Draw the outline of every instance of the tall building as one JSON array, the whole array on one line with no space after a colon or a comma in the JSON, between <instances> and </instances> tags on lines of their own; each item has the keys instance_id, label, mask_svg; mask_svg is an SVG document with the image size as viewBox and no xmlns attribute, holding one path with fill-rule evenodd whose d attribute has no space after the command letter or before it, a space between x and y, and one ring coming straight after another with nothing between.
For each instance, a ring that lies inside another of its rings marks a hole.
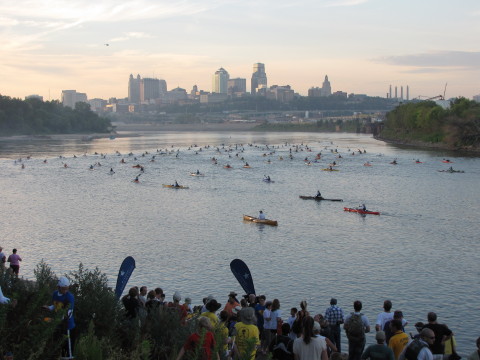
<instances>
[{"instance_id":1,"label":"tall building","mask_svg":"<svg viewBox=\"0 0 480 360\"><path fill-rule=\"evenodd\" d=\"M215 73L212 78L212 92L215 93L227 94L228 88L228 84L229 76L228 72L224 69L220 67Z\"/></svg>"},{"instance_id":2,"label":"tall building","mask_svg":"<svg viewBox=\"0 0 480 360\"><path fill-rule=\"evenodd\" d=\"M328 79L328 76L326 75L323 83L321 88L317 87L313 87L308 90L308 96L311 97L326 97L331 95L332 93L331 89L331 85Z\"/></svg>"},{"instance_id":3,"label":"tall building","mask_svg":"<svg viewBox=\"0 0 480 360\"><path fill-rule=\"evenodd\" d=\"M167 86L166 81L162 79L150 78L141 78L139 74L135 79L131 73L130 76L128 86L128 99L130 103L138 104L142 102L146 102L157 99L161 97L166 96L167 92Z\"/></svg>"},{"instance_id":4,"label":"tall building","mask_svg":"<svg viewBox=\"0 0 480 360\"><path fill-rule=\"evenodd\" d=\"M241 93L245 93L246 91L246 79L244 78L236 78L228 80L227 93L230 95Z\"/></svg>"},{"instance_id":5,"label":"tall building","mask_svg":"<svg viewBox=\"0 0 480 360\"><path fill-rule=\"evenodd\" d=\"M254 95L257 93L258 89L265 88L267 87L267 76L265 72L265 65L262 63L255 63L253 66L253 72L251 80L251 94Z\"/></svg>"},{"instance_id":6,"label":"tall building","mask_svg":"<svg viewBox=\"0 0 480 360\"><path fill-rule=\"evenodd\" d=\"M140 88L141 78L139 74L138 73L136 78L135 79L131 73L130 76L128 86L128 99L130 103L140 103Z\"/></svg>"},{"instance_id":7,"label":"tall building","mask_svg":"<svg viewBox=\"0 0 480 360\"><path fill-rule=\"evenodd\" d=\"M324 81L322 85L322 96L329 96L332 94L331 89L331 85L328 79L328 77L326 74Z\"/></svg>"},{"instance_id":8,"label":"tall building","mask_svg":"<svg viewBox=\"0 0 480 360\"><path fill-rule=\"evenodd\" d=\"M86 93L79 93L75 91L77 90L62 90L61 99L63 106L68 106L72 108L75 108L75 104L78 102L83 102L87 103L87 97Z\"/></svg>"}]
</instances>

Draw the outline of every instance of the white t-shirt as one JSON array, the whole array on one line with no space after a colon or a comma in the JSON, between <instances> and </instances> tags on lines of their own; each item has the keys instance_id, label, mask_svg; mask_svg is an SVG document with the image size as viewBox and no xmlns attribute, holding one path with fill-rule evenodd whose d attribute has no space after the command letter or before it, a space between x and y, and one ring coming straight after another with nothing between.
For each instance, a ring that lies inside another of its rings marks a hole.
<instances>
[{"instance_id":1,"label":"white t-shirt","mask_svg":"<svg viewBox=\"0 0 480 360\"><path fill-rule=\"evenodd\" d=\"M392 312L383 312L379 314L377 318L376 325L378 325L380 326L380 330L383 330L386 322L392 320L393 318L394 313Z\"/></svg>"},{"instance_id":2,"label":"white t-shirt","mask_svg":"<svg viewBox=\"0 0 480 360\"><path fill-rule=\"evenodd\" d=\"M277 319L281 317L281 313L280 310L271 311L269 310L265 310L263 316L264 314L264 328L267 329L273 330L277 329ZM267 318L271 318L268 321Z\"/></svg>"},{"instance_id":3,"label":"white t-shirt","mask_svg":"<svg viewBox=\"0 0 480 360\"><path fill-rule=\"evenodd\" d=\"M4 296L2 290L0 286L0 304L6 304L10 302L10 299Z\"/></svg>"},{"instance_id":4,"label":"white t-shirt","mask_svg":"<svg viewBox=\"0 0 480 360\"><path fill-rule=\"evenodd\" d=\"M305 344L302 337L295 339L293 345L293 353L298 356L298 360L320 360L323 351L327 349L325 341L323 337L318 336L313 338L312 338L309 344Z\"/></svg>"}]
</instances>

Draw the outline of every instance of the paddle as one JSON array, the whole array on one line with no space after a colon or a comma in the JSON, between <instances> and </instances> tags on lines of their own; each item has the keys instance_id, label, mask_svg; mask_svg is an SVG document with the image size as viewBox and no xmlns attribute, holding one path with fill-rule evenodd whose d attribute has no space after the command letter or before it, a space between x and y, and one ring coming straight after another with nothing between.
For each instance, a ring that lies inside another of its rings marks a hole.
<instances>
[{"instance_id":1,"label":"paddle","mask_svg":"<svg viewBox=\"0 0 480 360\"><path fill-rule=\"evenodd\" d=\"M256 294L251 273L248 267L242 260L238 259L234 259L230 264L231 271L243 289L247 294Z\"/></svg>"}]
</instances>

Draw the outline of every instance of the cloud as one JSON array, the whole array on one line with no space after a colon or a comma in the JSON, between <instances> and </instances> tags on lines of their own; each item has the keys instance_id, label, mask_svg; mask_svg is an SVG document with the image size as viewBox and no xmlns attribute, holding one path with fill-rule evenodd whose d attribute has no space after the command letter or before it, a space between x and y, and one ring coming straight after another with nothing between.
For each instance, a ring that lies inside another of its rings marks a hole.
<instances>
[{"instance_id":1,"label":"cloud","mask_svg":"<svg viewBox=\"0 0 480 360\"><path fill-rule=\"evenodd\" d=\"M126 41L132 39L142 39L153 38L155 37L151 35L146 33L140 32L128 32L127 34L126 32L123 36L110 39L108 42L117 42Z\"/></svg>"},{"instance_id":2,"label":"cloud","mask_svg":"<svg viewBox=\"0 0 480 360\"><path fill-rule=\"evenodd\" d=\"M335 0L327 2L324 6L327 7L344 7L355 6L363 4L368 2L370 0Z\"/></svg>"},{"instance_id":3,"label":"cloud","mask_svg":"<svg viewBox=\"0 0 480 360\"><path fill-rule=\"evenodd\" d=\"M454 51L436 51L425 53L385 57L374 60L374 61L396 66L407 66L419 68L423 68L423 72L427 71L431 72L432 69L437 68L450 68L473 69L478 69L478 64L480 64L480 52Z\"/></svg>"}]
</instances>

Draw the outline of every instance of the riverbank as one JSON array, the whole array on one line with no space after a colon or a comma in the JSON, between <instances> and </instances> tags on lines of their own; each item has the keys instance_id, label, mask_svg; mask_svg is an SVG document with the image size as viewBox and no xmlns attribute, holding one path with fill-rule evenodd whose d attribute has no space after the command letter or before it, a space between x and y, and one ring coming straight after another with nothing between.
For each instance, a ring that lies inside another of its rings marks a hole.
<instances>
[{"instance_id":1,"label":"riverbank","mask_svg":"<svg viewBox=\"0 0 480 360\"><path fill-rule=\"evenodd\" d=\"M439 142L437 143L425 142L417 140L391 139L386 138L379 136L374 136L375 139L386 143L404 147L416 148L423 149L441 150L453 152L461 154L464 153L470 155L480 155L480 147L473 147L453 148L447 144Z\"/></svg>"},{"instance_id":2,"label":"riverbank","mask_svg":"<svg viewBox=\"0 0 480 360\"><path fill-rule=\"evenodd\" d=\"M187 131L191 132L198 131L224 132L245 131L250 131L260 124L259 123L253 122L243 123L245 122L235 122L213 123L202 123L180 124L150 123L114 123L115 129L118 132L157 132L172 131L177 132Z\"/></svg>"}]
</instances>

